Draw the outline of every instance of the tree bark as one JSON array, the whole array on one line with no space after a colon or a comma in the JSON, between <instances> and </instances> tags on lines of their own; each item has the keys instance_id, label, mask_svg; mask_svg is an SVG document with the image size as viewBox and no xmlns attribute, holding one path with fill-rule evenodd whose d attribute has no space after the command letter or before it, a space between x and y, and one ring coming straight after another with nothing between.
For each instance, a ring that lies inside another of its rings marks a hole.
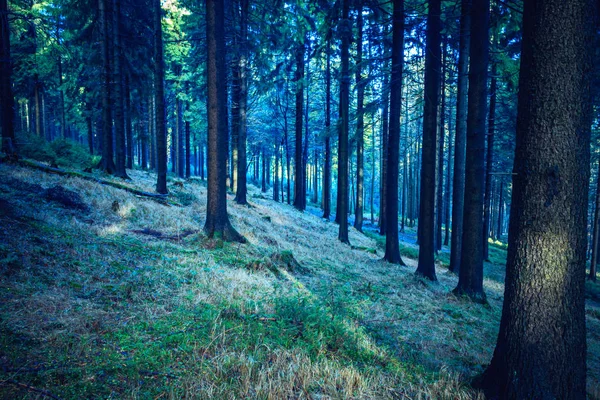
<instances>
[{"instance_id":1,"label":"tree bark","mask_svg":"<svg viewBox=\"0 0 600 400\"><path fill-rule=\"evenodd\" d=\"M402 76L404 60L404 0L394 0L393 5L392 48L392 63L390 93L390 110L389 135L387 151L386 194L386 248L384 260L394 264L405 265L400 256L399 250L398 203L399 157L400 118L401 114L402 88Z\"/></svg>"},{"instance_id":2,"label":"tree bark","mask_svg":"<svg viewBox=\"0 0 600 400\"><path fill-rule=\"evenodd\" d=\"M113 19L113 51L114 69L113 73L114 83L114 114L116 153L115 175L124 179L129 179L126 170L126 135L125 130L124 107L123 72L123 57L120 28L121 22L121 0L114 0Z\"/></svg>"},{"instance_id":3,"label":"tree bark","mask_svg":"<svg viewBox=\"0 0 600 400\"><path fill-rule=\"evenodd\" d=\"M304 181L305 177L305 168L303 160L303 152L302 129L303 122L304 82L304 61L305 45L302 43L296 46L296 62L295 81L296 85L295 90L296 99L295 116L295 155L294 160L295 164L294 199L294 207L300 211L304 211L306 207L306 202L305 185Z\"/></svg>"},{"instance_id":4,"label":"tree bark","mask_svg":"<svg viewBox=\"0 0 600 400\"><path fill-rule=\"evenodd\" d=\"M436 231L435 248L436 252L442 249L442 233L443 213L444 173L444 153L445 131L446 96L445 77L446 46L444 42L442 48L441 77L440 111L438 134L438 143L439 145L437 153L437 179L436 202Z\"/></svg>"},{"instance_id":5,"label":"tree bark","mask_svg":"<svg viewBox=\"0 0 600 400\"><path fill-rule=\"evenodd\" d=\"M325 73L326 87L325 130L325 153L323 177L323 218L329 220L331 211L331 133L331 47L330 39L328 36L326 47L326 69Z\"/></svg>"},{"instance_id":6,"label":"tree bark","mask_svg":"<svg viewBox=\"0 0 600 400\"><path fill-rule=\"evenodd\" d=\"M362 62L363 26L363 18L362 13L363 9L362 0L357 1L357 28L358 33L357 40L356 70L357 106L356 112L357 116L356 137L356 198L354 227L362 233L364 200L363 195L364 187L364 108L365 82L362 77Z\"/></svg>"},{"instance_id":7,"label":"tree bark","mask_svg":"<svg viewBox=\"0 0 600 400\"><path fill-rule=\"evenodd\" d=\"M386 235L386 204L387 196L386 194L387 190L386 186L387 178L386 179L387 163L388 135L389 125L389 98L390 94L388 73L384 73L382 93L383 108L382 115L382 124L381 141L382 145L381 156L380 179L380 200L379 223L380 235Z\"/></svg>"},{"instance_id":8,"label":"tree bark","mask_svg":"<svg viewBox=\"0 0 600 400\"><path fill-rule=\"evenodd\" d=\"M227 212L226 184L227 172L227 93L225 63L224 8L223 2L219 0L207 0L206 5L207 69L207 82L208 100L207 104L208 126L208 179L207 202L207 214L204 230L209 238L217 236L228 241L246 242L244 238L231 226Z\"/></svg>"},{"instance_id":9,"label":"tree bark","mask_svg":"<svg viewBox=\"0 0 600 400\"><path fill-rule=\"evenodd\" d=\"M349 18L349 6L350 0L342 0L341 35L341 68L340 91L339 116L340 121L339 126L338 159L338 208L335 215L339 218L339 228L338 239L343 243L349 244L348 231L348 184L349 180L348 173L349 154L348 147L349 119L349 93L350 87L349 64L349 49L351 37L351 22Z\"/></svg>"},{"instance_id":10,"label":"tree bark","mask_svg":"<svg viewBox=\"0 0 600 400\"><path fill-rule=\"evenodd\" d=\"M600 228L600 160L598 165L598 174L596 180L596 189L595 204L595 208L592 226L592 253L590 267L590 272L588 278L593 281L596 281L596 272L598 261L599 238Z\"/></svg>"},{"instance_id":11,"label":"tree bark","mask_svg":"<svg viewBox=\"0 0 600 400\"><path fill-rule=\"evenodd\" d=\"M484 214L483 219L484 223L483 232L483 256L484 260L489 260L489 250L488 239L490 234L491 218L492 184L492 179L494 144L495 125L496 99L497 83L496 79L497 69L495 62L492 67L491 75L488 123L487 148L486 165L485 186L484 203Z\"/></svg>"},{"instance_id":12,"label":"tree bark","mask_svg":"<svg viewBox=\"0 0 600 400\"><path fill-rule=\"evenodd\" d=\"M596 2L592 0L574 0L567 2L560 0L525 0L524 5L522 51L519 89L512 206L510 216L504 304L497 344L491 364L485 372L482 383L488 397L552 399L586 399L586 384L585 271L587 238L586 229L589 178L591 109L590 78L592 71L592 44L595 34Z\"/></svg>"},{"instance_id":13,"label":"tree bark","mask_svg":"<svg viewBox=\"0 0 600 400\"><path fill-rule=\"evenodd\" d=\"M435 270L434 258L435 212L436 160L436 143L438 119L438 106L440 87L441 53L441 0L428 0L429 7L427 21L425 71L425 98L423 122L422 157L421 170L419 226L418 225L419 257L416 273L431 280L437 280Z\"/></svg>"},{"instance_id":14,"label":"tree bark","mask_svg":"<svg viewBox=\"0 0 600 400\"><path fill-rule=\"evenodd\" d=\"M457 274L460 270L463 227L464 193L465 185L466 137L467 103L470 38L470 32L471 18L470 14L471 0L461 0L461 7L459 50L457 88L455 135L454 175L453 180L452 205L452 226L449 270Z\"/></svg>"},{"instance_id":15,"label":"tree bark","mask_svg":"<svg viewBox=\"0 0 600 400\"><path fill-rule=\"evenodd\" d=\"M130 83L130 79L128 74L125 77L125 129L126 135L127 149L126 168L132 169L134 164L134 144L132 128L131 110L131 102Z\"/></svg>"},{"instance_id":16,"label":"tree bark","mask_svg":"<svg viewBox=\"0 0 600 400\"><path fill-rule=\"evenodd\" d=\"M155 129L154 129L156 145L157 192L163 194L168 193L166 180L167 170L167 152L166 129L165 118L166 114L165 109L164 86L164 61L162 31L162 12L160 0L154 0L154 65L154 97Z\"/></svg>"},{"instance_id":17,"label":"tree bark","mask_svg":"<svg viewBox=\"0 0 600 400\"><path fill-rule=\"evenodd\" d=\"M10 30L8 18L8 7L7 0L0 0L0 100L0 104L2 136L2 151L9 160L17 161L17 147L15 142L14 123L14 97L12 89L12 62L10 48Z\"/></svg>"},{"instance_id":18,"label":"tree bark","mask_svg":"<svg viewBox=\"0 0 600 400\"><path fill-rule=\"evenodd\" d=\"M103 66L102 71L102 124L103 128L102 141L102 158L100 163L100 167L106 174L114 174L116 170L113 158L113 141L111 111L111 71L109 45L110 37L109 26L109 22L107 10L107 3L111 0L99 0L99 12L100 30L102 37L101 43L102 59Z\"/></svg>"},{"instance_id":19,"label":"tree bark","mask_svg":"<svg viewBox=\"0 0 600 400\"><path fill-rule=\"evenodd\" d=\"M485 176L484 163L486 127L487 86L487 75L489 52L489 0L473 0L471 12L471 31L467 131L465 183L463 222L463 238L461 252L461 265L459 275L459 282L453 293L467 296L477 302L485 302L486 298L483 288L483 221L484 184Z\"/></svg>"}]
</instances>

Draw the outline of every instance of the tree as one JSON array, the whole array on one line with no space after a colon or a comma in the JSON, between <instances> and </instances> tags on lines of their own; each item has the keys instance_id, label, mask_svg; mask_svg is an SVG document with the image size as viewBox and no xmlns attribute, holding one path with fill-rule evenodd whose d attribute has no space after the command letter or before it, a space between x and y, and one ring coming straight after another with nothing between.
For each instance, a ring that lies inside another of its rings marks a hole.
<instances>
[{"instance_id":1,"label":"tree","mask_svg":"<svg viewBox=\"0 0 600 400\"><path fill-rule=\"evenodd\" d=\"M592 252L590 267L589 279L596 282L596 272L598 260L599 241L600 227L600 162L599 160L598 168L598 172L596 180L596 186L595 205L594 214L592 222L592 244L591 248Z\"/></svg>"},{"instance_id":2,"label":"tree","mask_svg":"<svg viewBox=\"0 0 600 400\"><path fill-rule=\"evenodd\" d=\"M355 216L354 226L357 230L362 232L363 218L363 206L364 200L363 196L364 188L364 108L365 86L366 82L362 77L362 65L363 61L362 56L363 32L362 0L357 1L357 26L358 30L357 43L356 68L357 106L356 115L357 113L356 140L356 193Z\"/></svg>"},{"instance_id":3,"label":"tree","mask_svg":"<svg viewBox=\"0 0 600 400\"><path fill-rule=\"evenodd\" d=\"M115 175L124 179L129 179L126 170L126 139L124 110L125 104L124 100L123 75L123 52L121 42L121 32L120 28L121 22L121 0L114 0L113 19L113 40L114 38L113 51L114 69L113 73L114 79L114 98L115 102L114 113L115 135L116 149Z\"/></svg>"},{"instance_id":4,"label":"tree","mask_svg":"<svg viewBox=\"0 0 600 400\"><path fill-rule=\"evenodd\" d=\"M470 12L471 0L461 0L461 6L460 29L457 87L456 112L454 155L454 170L452 200L452 223L450 259L449 270L458 274L460 268L463 225L464 193L465 166L466 152L466 130L468 78L469 51L470 45Z\"/></svg>"},{"instance_id":5,"label":"tree","mask_svg":"<svg viewBox=\"0 0 600 400\"><path fill-rule=\"evenodd\" d=\"M156 146L157 192L163 194L168 193L166 180L167 170L167 149L166 136L164 86L164 61L162 31L162 12L160 0L153 0L154 4L154 19L153 17L154 27L154 99L155 105L154 110L155 124Z\"/></svg>"},{"instance_id":6,"label":"tree","mask_svg":"<svg viewBox=\"0 0 600 400\"><path fill-rule=\"evenodd\" d=\"M12 88L12 62L10 50L10 35L7 0L0 0L0 91L1 109L2 147L2 152L10 159L17 159L17 150L15 141L14 126L14 98Z\"/></svg>"},{"instance_id":7,"label":"tree","mask_svg":"<svg viewBox=\"0 0 600 400\"><path fill-rule=\"evenodd\" d=\"M244 238L231 226L227 212L226 183L227 135L227 93L225 63L224 10L223 2L218 0L207 0L206 5L207 68L207 80L208 100L207 104L208 124L208 179L207 202L207 213L204 231L211 238L217 235L228 241L246 242Z\"/></svg>"},{"instance_id":8,"label":"tree","mask_svg":"<svg viewBox=\"0 0 600 400\"><path fill-rule=\"evenodd\" d=\"M489 52L489 0L472 0L471 16L470 63L469 78L467 130L465 184L463 223L463 233L461 253L461 262L458 284L454 291L456 294L469 296L473 300L479 302L486 302L483 286L483 209L485 172L484 163L486 128L487 82L487 75Z\"/></svg>"},{"instance_id":9,"label":"tree","mask_svg":"<svg viewBox=\"0 0 600 400\"><path fill-rule=\"evenodd\" d=\"M597 4L592 0L575 0L567 2L559 0L524 0L522 54L519 87L517 129L513 183L513 200L510 216L504 304L498 338L492 361L480 382L489 397L505 398L586 399L586 340L584 295L585 285L587 196L589 183L590 137L591 116L589 78L592 66L591 55Z\"/></svg>"},{"instance_id":10,"label":"tree","mask_svg":"<svg viewBox=\"0 0 600 400\"><path fill-rule=\"evenodd\" d=\"M323 179L322 183L323 187L322 195L323 203L323 218L329 220L331 211L331 47L330 42L331 30L329 30L326 42L326 58L325 75L326 87L325 128L325 148L323 174Z\"/></svg>"},{"instance_id":11,"label":"tree","mask_svg":"<svg viewBox=\"0 0 600 400\"><path fill-rule=\"evenodd\" d=\"M435 213L436 146L438 106L440 87L441 53L441 0L428 0L429 7L427 19L425 67L425 98L423 120L423 131L421 177L419 224L419 259L416 273L432 280L437 280L435 272L434 255Z\"/></svg>"},{"instance_id":12,"label":"tree","mask_svg":"<svg viewBox=\"0 0 600 400\"><path fill-rule=\"evenodd\" d=\"M303 41L302 43L297 45L295 54L296 60L295 81L296 85L295 130L295 152L294 161L295 165L294 198L294 207L300 211L304 211L306 207L305 176L305 167L303 159L302 127L303 123L304 81L304 61L305 45Z\"/></svg>"},{"instance_id":13,"label":"tree","mask_svg":"<svg viewBox=\"0 0 600 400\"><path fill-rule=\"evenodd\" d=\"M338 207L336 211L336 215L339 219L339 231L338 238L343 243L349 243L348 232L348 165L349 161L348 146L349 118L349 94L350 86L349 63L349 50L351 35L351 23L349 17L349 4L350 0L342 0L341 35L341 66L340 89L339 116L338 164Z\"/></svg>"},{"instance_id":14,"label":"tree","mask_svg":"<svg viewBox=\"0 0 600 400\"><path fill-rule=\"evenodd\" d=\"M109 174L114 174L116 170L113 158L113 140L112 129L111 106L111 76L110 53L110 45L109 47L110 35L109 22L107 8L109 0L98 0L100 31L102 36L101 41L102 63L102 154L102 158L100 162L100 169Z\"/></svg>"},{"instance_id":15,"label":"tree","mask_svg":"<svg viewBox=\"0 0 600 400\"><path fill-rule=\"evenodd\" d=\"M393 7L392 48L392 65L390 91L390 116L387 155L386 188L386 251L383 259L394 264L404 265L399 253L398 210L399 151L401 103L402 99L402 75L404 59L404 0L394 0Z\"/></svg>"},{"instance_id":16,"label":"tree","mask_svg":"<svg viewBox=\"0 0 600 400\"><path fill-rule=\"evenodd\" d=\"M235 201L239 204L247 204L247 181L246 177L247 161L247 102L248 98L247 57L246 49L247 45L249 4L249 0L241 0L240 39L241 44L239 62L239 82L240 86L239 101L239 108L240 116L238 129L237 148L237 184Z\"/></svg>"}]
</instances>

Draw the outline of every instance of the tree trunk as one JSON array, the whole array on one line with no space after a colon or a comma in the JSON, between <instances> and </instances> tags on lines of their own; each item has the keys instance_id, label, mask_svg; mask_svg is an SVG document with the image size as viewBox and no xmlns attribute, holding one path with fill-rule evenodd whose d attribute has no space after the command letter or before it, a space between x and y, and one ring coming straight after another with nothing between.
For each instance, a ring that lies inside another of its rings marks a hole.
<instances>
[{"instance_id":1,"label":"tree trunk","mask_svg":"<svg viewBox=\"0 0 600 400\"><path fill-rule=\"evenodd\" d=\"M209 238L216 236L228 241L246 242L244 238L231 226L227 212L226 184L227 172L227 94L225 61L224 6L221 0L207 0L206 5L207 68L207 82L208 100L207 104L208 126L208 179L207 202L207 214L204 230Z\"/></svg>"},{"instance_id":2,"label":"tree trunk","mask_svg":"<svg viewBox=\"0 0 600 400\"><path fill-rule=\"evenodd\" d=\"M134 164L134 144L132 128L131 109L131 97L130 88L129 75L125 75L125 127L127 147L126 168L132 169Z\"/></svg>"},{"instance_id":3,"label":"tree trunk","mask_svg":"<svg viewBox=\"0 0 600 400\"><path fill-rule=\"evenodd\" d=\"M116 168L115 175L124 179L129 179L126 170L126 135L125 130L124 107L123 72L123 57L120 28L121 22L121 0L114 0L113 21L113 51L114 69L113 73L114 81L114 113L115 135L116 149L115 147L116 159Z\"/></svg>"},{"instance_id":4,"label":"tree trunk","mask_svg":"<svg viewBox=\"0 0 600 400\"><path fill-rule=\"evenodd\" d=\"M590 76L592 69L592 44L595 33L596 2L592 0L574 0L567 2L560 0L525 0L524 5L522 51L519 89L512 205L510 219L504 302L498 340L491 364L484 375L482 383L488 397L530 399L586 399L586 384L585 272L587 236L586 225L588 202L591 115Z\"/></svg>"},{"instance_id":5,"label":"tree trunk","mask_svg":"<svg viewBox=\"0 0 600 400\"><path fill-rule=\"evenodd\" d=\"M495 116L497 83L496 80L497 68L495 62L492 67L491 75L488 123L487 148L486 165L485 186L484 203L484 213L483 220L484 224L483 231L483 256L484 260L489 260L488 240L490 232L491 220L492 180L493 158L493 154L495 127Z\"/></svg>"},{"instance_id":6,"label":"tree trunk","mask_svg":"<svg viewBox=\"0 0 600 400\"><path fill-rule=\"evenodd\" d=\"M398 213L398 191L399 169L399 146L402 91L402 76L404 60L404 0L394 0L393 7L392 62L390 93L390 110L389 135L387 151L386 194L386 248L384 260L394 264L405 265L400 256L399 250Z\"/></svg>"},{"instance_id":7,"label":"tree trunk","mask_svg":"<svg viewBox=\"0 0 600 400\"><path fill-rule=\"evenodd\" d=\"M246 173L247 165L247 152L246 148L247 136L247 101L248 95L247 72L247 58L246 54L247 40L247 28L249 0L241 0L241 15L240 24L241 36L240 34L241 45L239 63L239 72L240 76L239 81L240 88L239 99L240 102L239 107L240 116L238 128L237 157L237 184L235 201L239 204L247 204L247 177Z\"/></svg>"},{"instance_id":8,"label":"tree trunk","mask_svg":"<svg viewBox=\"0 0 600 400\"><path fill-rule=\"evenodd\" d=\"M457 87L455 135L454 175L453 180L452 205L452 226L449 270L458 274L460 268L463 227L464 193L465 185L466 134L468 79L471 14L470 16L471 0L461 0L461 7L460 31Z\"/></svg>"},{"instance_id":9,"label":"tree trunk","mask_svg":"<svg viewBox=\"0 0 600 400\"><path fill-rule=\"evenodd\" d=\"M445 77L446 48L445 41L442 45L441 81L440 108L440 122L438 130L438 144L439 144L437 157L438 161L437 169L436 212L436 244L435 248L437 252L442 249L442 233L443 211L444 173L444 153L445 131L446 96Z\"/></svg>"},{"instance_id":10,"label":"tree trunk","mask_svg":"<svg viewBox=\"0 0 600 400\"><path fill-rule=\"evenodd\" d=\"M390 94L388 73L384 73L382 93L383 108L382 115L382 124L381 141L382 145L381 156L380 179L380 199L379 222L380 235L386 235L386 203L387 197L386 193L387 191L386 184L387 180L386 176L387 166L387 157L389 120L388 116L389 110L389 98Z\"/></svg>"},{"instance_id":11,"label":"tree trunk","mask_svg":"<svg viewBox=\"0 0 600 400\"><path fill-rule=\"evenodd\" d=\"M17 149L15 141L14 126L14 97L12 89L12 62L10 50L10 30L8 18L8 7L7 0L0 0L0 100L0 104L2 136L2 151L9 160L17 161Z\"/></svg>"},{"instance_id":12,"label":"tree trunk","mask_svg":"<svg viewBox=\"0 0 600 400\"><path fill-rule=\"evenodd\" d=\"M338 237L341 242L349 244L348 231L348 169L349 157L348 144L349 122L349 93L350 87L349 64L349 49L352 31L351 22L349 18L349 6L350 0L342 0L342 15L340 23L341 35L341 69L340 92L339 115L340 122L339 127L338 160L338 208L335 215L339 218L339 232Z\"/></svg>"},{"instance_id":13,"label":"tree trunk","mask_svg":"<svg viewBox=\"0 0 600 400\"><path fill-rule=\"evenodd\" d=\"M165 109L164 86L164 61L162 31L162 12L160 0L154 0L154 73L154 101L155 105L154 109L155 117L156 156L157 182L156 192L163 194L168 193L166 180L167 172L167 147L165 118L166 114Z\"/></svg>"},{"instance_id":14,"label":"tree trunk","mask_svg":"<svg viewBox=\"0 0 600 400\"><path fill-rule=\"evenodd\" d=\"M99 0L99 11L100 31L102 35L101 46L102 44L102 60L103 64L102 73L102 122L103 126L102 143L102 158L100 163L100 167L106 174L114 174L116 170L113 158L113 141L111 111L111 71L109 45L110 37L109 26L109 22L107 10L107 3L112 0Z\"/></svg>"},{"instance_id":15,"label":"tree trunk","mask_svg":"<svg viewBox=\"0 0 600 400\"><path fill-rule=\"evenodd\" d=\"M295 164L294 201L294 207L300 211L304 211L306 206L306 201L304 177L305 169L303 158L303 150L302 133L304 92L303 88L304 70L304 58L305 46L303 42L296 47L296 67L295 76L296 88L295 86L296 94L295 125Z\"/></svg>"},{"instance_id":16,"label":"tree trunk","mask_svg":"<svg viewBox=\"0 0 600 400\"><path fill-rule=\"evenodd\" d=\"M357 43L356 68L357 104L356 115L357 119L356 134L356 199L354 227L362 233L364 200L363 196L364 176L364 108L365 82L362 77L362 68L363 19L362 14L363 9L362 0L357 1L357 26L358 30Z\"/></svg>"},{"instance_id":17,"label":"tree trunk","mask_svg":"<svg viewBox=\"0 0 600 400\"><path fill-rule=\"evenodd\" d=\"M461 253L461 264L458 284L454 291L456 294L469 296L475 302L485 302L486 298L483 289L483 211L485 174L484 165L486 126L487 82L487 75L489 52L489 0L473 0L471 12L471 22L470 64L469 79L466 158L464 207L463 220L463 237Z\"/></svg>"},{"instance_id":18,"label":"tree trunk","mask_svg":"<svg viewBox=\"0 0 600 400\"><path fill-rule=\"evenodd\" d=\"M279 187L280 183L279 176L279 170L280 152L279 139L276 139L274 149L275 147L275 158L273 190L273 197L274 201L279 202Z\"/></svg>"},{"instance_id":19,"label":"tree trunk","mask_svg":"<svg viewBox=\"0 0 600 400\"><path fill-rule=\"evenodd\" d=\"M595 204L595 208L592 226L593 233L592 236L592 254L591 258L589 279L596 282L596 272L598 261L599 238L600 228L600 160L598 165L598 174L596 180L596 189Z\"/></svg>"},{"instance_id":20,"label":"tree trunk","mask_svg":"<svg viewBox=\"0 0 600 400\"><path fill-rule=\"evenodd\" d=\"M418 265L416 273L432 280L436 280L434 257L435 214L436 144L438 117L438 103L440 91L441 51L441 0L428 0L429 7L427 21L425 71L425 97L423 123L423 127L420 200L420 209L418 225L419 255Z\"/></svg>"},{"instance_id":21,"label":"tree trunk","mask_svg":"<svg viewBox=\"0 0 600 400\"><path fill-rule=\"evenodd\" d=\"M331 140L332 131L331 130L331 45L329 37L326 46L326 69L325 73L326 87L325 130L325 154L323 176L323 218L329 220L331 212Z\"/></svg>"}]
</instances>

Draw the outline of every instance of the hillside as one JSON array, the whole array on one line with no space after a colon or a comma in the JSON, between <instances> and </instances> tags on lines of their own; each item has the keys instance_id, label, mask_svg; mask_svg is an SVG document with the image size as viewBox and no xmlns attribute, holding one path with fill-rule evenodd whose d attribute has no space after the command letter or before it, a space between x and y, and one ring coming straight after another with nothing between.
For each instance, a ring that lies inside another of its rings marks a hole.
<instances>
[{"instance_id":1,"label":"hillside","mask_svg":"<svg viewBox=\"0 0 600 400\"><path fill-rule=\"evenodd\" d=\"M206 203L206 187L199 179L169 183L171 194L166 204L99 183L49 174L28 168L0 165L0 398L271 398L338 398L443 399L480 397L468 385L468 379L481 372L492 356L501 312L503 287L502 248L492 247L497 263L486 265L485 288L490 305L484 307L449 294L458 279L440 265L437 284L415 278L414 243L402 243L406 268L382 262L381 240L375 233L350 231L351 247L337 241L337 225L271 200L251 186L249 207L228 203L232 223L249 243L233 244L206 238L202 232ZM589 285L588 316L588 387L591 398L600 394L600 288ZM132 181L125 185L152 192L155 175L131 170Z\"/></svg>"}]
</instances>

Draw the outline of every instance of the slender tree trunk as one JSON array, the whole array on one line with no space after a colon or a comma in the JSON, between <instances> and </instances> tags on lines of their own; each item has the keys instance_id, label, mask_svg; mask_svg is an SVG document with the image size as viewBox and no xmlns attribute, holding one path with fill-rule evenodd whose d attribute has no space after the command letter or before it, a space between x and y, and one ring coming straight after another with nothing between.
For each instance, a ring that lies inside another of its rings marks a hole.
<instances>
[{"instance_id":1,"label":"slender tree trunk","mask_svg":"<svg viewBox=\"0 0 600 400\"><path fill-rule=\"evenodd\" d=\"M592 44L595 34L596 2L592 0L574 0L567 2L559 0L525 0L523 15L523 31L513 184L513 197L511 206L504 302L498 340L492 361L486 372L482 383L488 397L530 399L586 399L585 271L587 238L586 225L588 202L591 115L590 76L592 69Z\"/></svg>"},{"instance_id":2,"label":"slender tree trunk","mask_svg":"<svg viewBox=\"0 0 600 400\"><path fill-rule=\"evenodd\" d=\"M280 156L279 139L276 139L274 149L275 147L275 163L274 176L273 193L273 197L274 201L279 202L279 186L280 182L279 177L279 164Z\"/></svg>"},{"instance_id":3,"label":"slender tree trunk","mask_svg":"<svg viewBox=\"0 0 600 400\"><path fill-rule=\"evenodd\" d=\"M418 267L416 273L432 280L436 280L434 258L435 196L436 142L438 118L438 103L440 91L441 51L441 0L428 0L429 7L427 20L425 72L425 98L423 123L422 159L421 168L420 209L418 226L419 254Z\"/></svg>"},{"instance_id":4,"label":"slender tree trunk","mask_svg":"<svg viewBox=\"0 0 600 400\"><path fill-rule=\"evenodd\" d=\"M402 76L404 60L404 0L394 0L393 17L392 50L392 64L390 94L390 111L389 134L387 153L386 190L386 248L384 259L390 263L404 265L399 253L398 210L399 151L400 124L402 91Z\"/></svg>"},{"instance_id":5,"label":"slender tree trunk","mask_svg":"<svg viewBox=\"0 0 600 400\"><path fill-rule=\"evenodd\" d=\"M107 10L107 3L112 0L99 0L99 20L101 25L100 29L102 36L102 56L103 60L102 77L102 121L103 127L102 144L102 159L100 163L100 167L106 174L114 174L116 170L113 158L113 139L112 130L111 107L111 71L109 45L110 36L109 27L109 22Z\"/></svg>"},{"instance_id":6,"label":"slender tree trunk","mask_svg":"<svg viewBox=\"0 0 600 400\"><path fill-rule=\"evenodd\" d=\"M246 173L247 167L247 97L248 99L247 60L246 50L247 44L247 24L248 18L249 0L241 0L241 15L240 24L241 36L240 34L241 45L239 63L239 72L240 76L239 83L240 87L239 100L239 111L240 115L238 128L237 157L237 184L235 201L239 204L247 204L247 177Z\"/></svg>"},{"instance_id":7,"label":"slender tree trunk","mask_svg":"<svg viewBox=\"0 0 600 400\"><path fill-rule=\"evenodd\" d=\"M436 251L442 250L442 230L443 214L444 170L444 153L445 131L446 96L445 77L446 48L444 40L442 47L441 80L440 109L440 122L438 132L438 145L439 143L437 158L438 163L437 169L436 212Z\"/></svg>"},{"instance_id":8,"label":"slender tree trunk","mask_svg":"<svg viewBox=\"0 0 600 400\"><path fill-rule=\"evenodd\" d=\"M157 178L157 183L156 192L164 194L168 193L166 180L167 172L167 148L165 116L166 116L165 107L164 84L164 61L162 31L162 12L160 0L154 0L154 31L155 35L154 42L154 101L155 105L154 109L155 117L156 156Z\"/></svg>"},{"instance_id":9,"label":"slender tree trunk","mask_svg":"<svg viewBox=\"0 0 600 400\"><path fill-rule=\"evenodd\" d=\"M332 136L331 127L331 45L329 37L326 46L326 69L325 73L326 87L325 130L325 153L323 177L323 218L329 220L331 211L331 134Z\"/></svg>"},{"instance_id":10,"label":"slender tree trunk","mask_svg":"<svg viewBox=\"0 0 600 400\"><path fill-rule=\"evenodd\" d=\"M596 282L596 272L598 261L599 240L600 226L600 160L598 166L598 174L596 180L596 189L595 204L595 208L592 226L592 254L591 258L589 279Z\"/></svg>"},{"instance_id":11,"label":"slender tree trunk","mask_svg":"<svg viewBox=\"0 0 600 400\"><path fill-rule=\"evenodd\" d=\"M17 161L17 146L15 142L14 123L14 97L12 89L12 62L10 48L10 30L8 16L8 7L7 0L0 0L0 108L1 116L0 120L2 131L2 151L5 155L7 159Z\"/></svg>"},{"instance_id":12,"label":"slender tree trunk","mask_svg":"<svg viewBox=\"0 0 600 400\"><path fill-rule=\"evenodd\" d=\"M452 226L450 260L449 270L458 274L461 263L461 256L463 225L464 196L465 184L466 137L468 79L471 14L470 16L471 0L461 0L461 7L460 29L459 50L459 56L457 70L458 75L456 108L454 169L452 203Z\"/></svg>"},{"instance_id":13,"label":"slender tree trunk","mask_svg":"<svg viewBox=\"0 0 600 400\"><path fill-rule=\"evenodd\" d=\"M115 149L116 157L116 168L115 175L124 179L129 179L126 170L126 135L125 130L124 107L123 72L123 55L122 51L120 27L121 23L121 0L114 0L113 19L113 53L114 67L113 71L114 83L114 111L115 139L116 145Z\"/></svg>"},{"instance_id":14,"label":"slender tree trunk","mask_svg":"<svg viewBox=\"0 0 600 400\"><path fill-rule=\"evenodd\" d=\"M498 240L500 240L503 233L504 206L504 179L501 179L500 183L499 194L498 206L497 221L497 227L496 232Z\"/></svg>"},{"instance_id":15,"label":"slender tree trunk","mask_svg":"<svg viewBox=\"0 0 600 400\"><path fill-rule=\"evenodd\" d=\"M126 167L132 170L134 163L134 144L132 128L131 110L131 97L130 88L129 75L125 75L125 128L127 143L127 158Z\"/></svg>"},{"instance_id":16,"label":"slender tree trunk","mask_svg":"<svg viewBox=\"0 0 600 400\"><path fill-rule=\"evenodd\" d=\"M483 256L484 260L489 260L489 251L488 238L490 233L491 219L492 181L493 159L494 138L495 130L495 116L497 84L496 80L497 68L495 63L493 63L491 72L490 95L488 121L487 150L485 183L484 206L484 214L483 219L484 223L483 232Z\"/></svg>"},{"instance_id":17,"label":"slender tree trunk","mask_svg":"<svg viewBox=\"0 0 600 400\"><path fill-rule=\"evenodd\" d=\"M357 1L357 26L358 30L357 45L356 68L357 104L356 151L356 198L354 226L358 231L362 232L364 204L363 191L364 193L364 108L365 82L362 76L362 68L363 19L362 14L363 9L362 0Z\"/></svg>"},{"instance_id":18,"label":"slender tree trunk","mask_svg":"<svg viewBox=\"0 0 600 400\"><path fill-rule=\"evenodd\" d=\"M341 242L349 244L348 231L348 175L349 153L348 144L349 122L349 93L350 87L349 64L349 49L352 31L351 24L349 17L349 4L350 0L342 0L341 35L341 69L340 92L339 117L340 121L339 126L338 161L338 209L335 215L339 217L339 232L338 237Z\"/></svg>"},{"instance_id":19,"label":"slender tree trunk","mask_svg":"<svg viewBox=\"0 0 600 400\"><path fill-rule=\"evenodd\" d=\"M296 68L295 75L296 89L295 132L295 169L294 202L294 207L301 211L305 211L306 196L304 191L305 187L304 179L305 169L303 159L303 150L302 133L304 92L303 88L304 70L304 60L305 46L303 42L296 47Z\"/></svg>"},{"instance_id":20,"label":"slender tree trunk","mask_svg":"<svg viewBox=\"0 0 600 400\"><path fill-rule=\"evenodd\" d=\"M386 185L387 181L386 172L387 174L387 159L389 119L388 117L389 109L389 98L390 94L388 73L384 73L382 96L383 96L382 127L381 137L382 149L381 153L380 182L381 187L380 192L379 226L381 236L386 234L386 208L387 194L386 196L387 189Z\"/></svg>"},{"instance_id":21,"label":"slender tree trunk","mask_svg":"<svg viewBox=\"0 0 600 400\"><path fill-rule=\"evenodd\" d=\"M483 211L485 175L484 164L487 93L487 75L489 52L489 0L473 0L471 12L471 30L467 133L464 206L463 223L464 228L461 255L461 263L458 285L454 291L456 294L467 295L475 302L485 302L486 298L483 288Z\"/></svg>"},{"instance_id":22,"label":"slender tree trunk","mask_svg":"<svg viewBox=\"0 0 600 400\"><path fill-rule=\"evenodd\" d=\"M221 0L207 0L206 5L207 68L207 82L208 100L207 104L208 126L208 179L207 202L207 214L204 230L209 238L217 236L229 241L245 242L244 238L231 226L227 212L226 184L227 172L227 93L225 63L224 6Z\"/></svg>"},{"instance_id":23,"label":"slender tree trunk","mask_svg":"<svg viewBox=\"0 0 600 400\"><path fill-rule=\"evenodd\" d=\"M40 88L41 84L39 81L39 75L34 73L34 91L35 113L35 128L36 136L41 137L42 135L41 113L41 109Z\"/></svg>"},{"instance_id":24,"label":"slender tree trunk","mask_svg":"<svg viewBox=\"0 0 600 400\"><path fill-rule=\"evenodd\" d=\"M451 124L451 108L449 105L448 120L448 154L446 168L446 189L444 195L444 245L447 246L449 245L450 232L450 209L452 173L452 166L451 162L453 155L453 144L450 131L452 133Z\"/></svg>"}]
</instances>

